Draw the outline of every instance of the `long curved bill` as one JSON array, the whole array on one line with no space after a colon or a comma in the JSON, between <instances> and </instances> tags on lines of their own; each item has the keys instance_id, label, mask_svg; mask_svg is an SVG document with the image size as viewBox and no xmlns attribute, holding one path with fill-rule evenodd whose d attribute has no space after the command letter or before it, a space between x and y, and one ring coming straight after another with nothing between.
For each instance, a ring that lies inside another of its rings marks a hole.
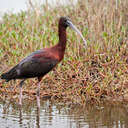
<instances>
[{"instance_id":1,"label":"long curved bill","mask_svg":"<svg viewBox=\"0 0 128 128\"><path fill-rule=\"evenodd\" d=\"M87 42L84 38L82 34L77 28L71 21L68 21L70 27L78 33L82 39L84 43L85 49L87 45Z\"/></svg>"}]
</instances>

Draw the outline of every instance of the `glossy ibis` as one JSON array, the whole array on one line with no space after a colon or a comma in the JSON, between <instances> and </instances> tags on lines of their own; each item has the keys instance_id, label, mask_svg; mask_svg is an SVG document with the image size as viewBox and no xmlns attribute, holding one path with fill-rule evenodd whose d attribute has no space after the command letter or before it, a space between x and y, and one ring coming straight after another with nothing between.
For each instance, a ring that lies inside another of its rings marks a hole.
<instances>
[{"instance_id":1,"label":"glossy ibis","mask_svg":"<svg viewBox=\"0 0 128 128\"><path fill-rule=\"evenodd\" d=\"M27 78L32 78L37 77L38 79L37 99L37 104L39 108L40 106L40 98L39 100L40 92L40 82L43 76L53 69L59 62L63 59L66 46L66 29L68 26L75 30L82 38L86 46L86 42L83 37L79 30L74 26L69 18L65 17L61 17L59 20L58 30L59 36L59 43L54 46L50 48L46 48L39 50L36 51L32 53L28 56L22 60L21 61L21 62L12 68L12 69L5 73L1 75L1 79L5 79L7 82L11 80L19 79L23 79L22 80L20 83L20 92L19 103L21 106L22 102L22 86L24 82Z\"/></svg>"}]
</instances>

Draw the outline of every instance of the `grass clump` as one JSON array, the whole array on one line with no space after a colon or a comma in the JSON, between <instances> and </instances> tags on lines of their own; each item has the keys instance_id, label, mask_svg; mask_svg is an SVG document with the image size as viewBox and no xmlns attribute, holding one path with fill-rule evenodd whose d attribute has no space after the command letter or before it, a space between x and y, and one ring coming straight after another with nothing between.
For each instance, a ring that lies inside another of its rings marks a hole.
<instances>
[{"instance_id":1,"label":"grass clump","mask_svg":"<svg viewBox=\"0 0 128 128\"><path fill-rule=\"evenodd\" d=\"M58 4L57 6L53 8L48 5L44 5L39 8L34 8L34 6L25 12L21 12L17 14L5 14L0 24L0 74L8 70L26 56L35 50L54 45L58 42L58 30L57 26L58 22L58 18L61 16L69 16L74 24L78 27L83 34L88 43L88 47L85 51L82 40L71 30L67 30L68 36L66 53L63 61L54 70L44 77L41 87L41 97L49 97L55 99L61 99L64 101L68 100L77 103L83 104L89 102L99 102L104 100L115 101L128 101L128 21L128 14L127 16L128 8L128 1L126 0L119 1L118 6L114 1L110 0L107 4L107 0L99 0L91 1L80 0L74 5L70 5L63 6ZM19 92L18 87L18 82L14 83L10 81L8 85L2 82L0 84L1 90L0 88L1 95L4 99L8 94L15 98ZM35 98L36 81L30 78L24 87L24 95L30 98Z\"/></svg>"}]
</instances>

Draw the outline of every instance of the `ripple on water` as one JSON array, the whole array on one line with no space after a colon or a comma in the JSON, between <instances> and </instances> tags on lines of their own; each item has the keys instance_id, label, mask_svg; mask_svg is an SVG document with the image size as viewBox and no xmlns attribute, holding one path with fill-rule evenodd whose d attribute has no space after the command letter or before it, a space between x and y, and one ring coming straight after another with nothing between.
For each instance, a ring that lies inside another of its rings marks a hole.
<instances>
[{"instance_id":1,"label":"ripple on water","mask_svg":"<svg viewBox=\"0 0 128 128\"><path fill-rule=\"evenodd\" d=\"M36 100L32 103L28 102L24 102L24 104L21 109L16 103L12 102L6 102L1 101L0 104L0 128L30 128L36 128L34 127L41 128L87 128L92 127L90 128L96 127L101 128L114 127L118 127L122 126L123 127L128 126L128 117L127 106L121 105L110 105L93 106L89 105L84 107L77 105L73 107L70 107L66 105L57 103L56 104L51 102L52 101L42 101L40 110L38 109L36 105Z\"/></svg>"}]
</instances>

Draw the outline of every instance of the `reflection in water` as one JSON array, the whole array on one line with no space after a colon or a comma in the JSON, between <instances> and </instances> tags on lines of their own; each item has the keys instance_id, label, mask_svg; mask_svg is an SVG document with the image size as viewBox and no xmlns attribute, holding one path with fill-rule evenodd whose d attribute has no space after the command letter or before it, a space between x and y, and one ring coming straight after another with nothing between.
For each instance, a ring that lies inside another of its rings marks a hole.
<instances>
[{"instance_id":1,"label":"reflection in water","mask_svg":"<svg viewBox=\"0 0 128 128\"><path fill-rule=\"evenodd\" d=\"M40 107L37 107L37 117L36 122L37 128L40 128Z\"/></svg>"},{"instance_id":2,"label":"reflection in water","mask_svg":"<svg viewBox=\"0 0 128 128\"><path fill-rule=\"evenodd\" d=\"M124 128L128 126L128 110L126 106L122 105L108 105L92 106L88 105L84 107L82 107L79 105L65 105L60 103L54 104L50 101L43 101L41 104L40 110L36 105L36 101L32 103L27 101L28 102L24 102L22 107L20 107L14 102L6 102L1 101L0 104L0 128L6 128L4 127L15 128L22 128L26 127L35 128L63 128L110 128L114 127L119 128L121 127Z\"/></svg>"},{"instance_id":3,"label":"reflection in water","mask_svg":"<svg viewBox=\"0 0 128 128\"><path fill-rule=\"evenodd\" d=\"M19 125L23 126L22 125L22 119L23 121L22 116L22 106L19 106Z\"/></svg>"}]
</instances>

